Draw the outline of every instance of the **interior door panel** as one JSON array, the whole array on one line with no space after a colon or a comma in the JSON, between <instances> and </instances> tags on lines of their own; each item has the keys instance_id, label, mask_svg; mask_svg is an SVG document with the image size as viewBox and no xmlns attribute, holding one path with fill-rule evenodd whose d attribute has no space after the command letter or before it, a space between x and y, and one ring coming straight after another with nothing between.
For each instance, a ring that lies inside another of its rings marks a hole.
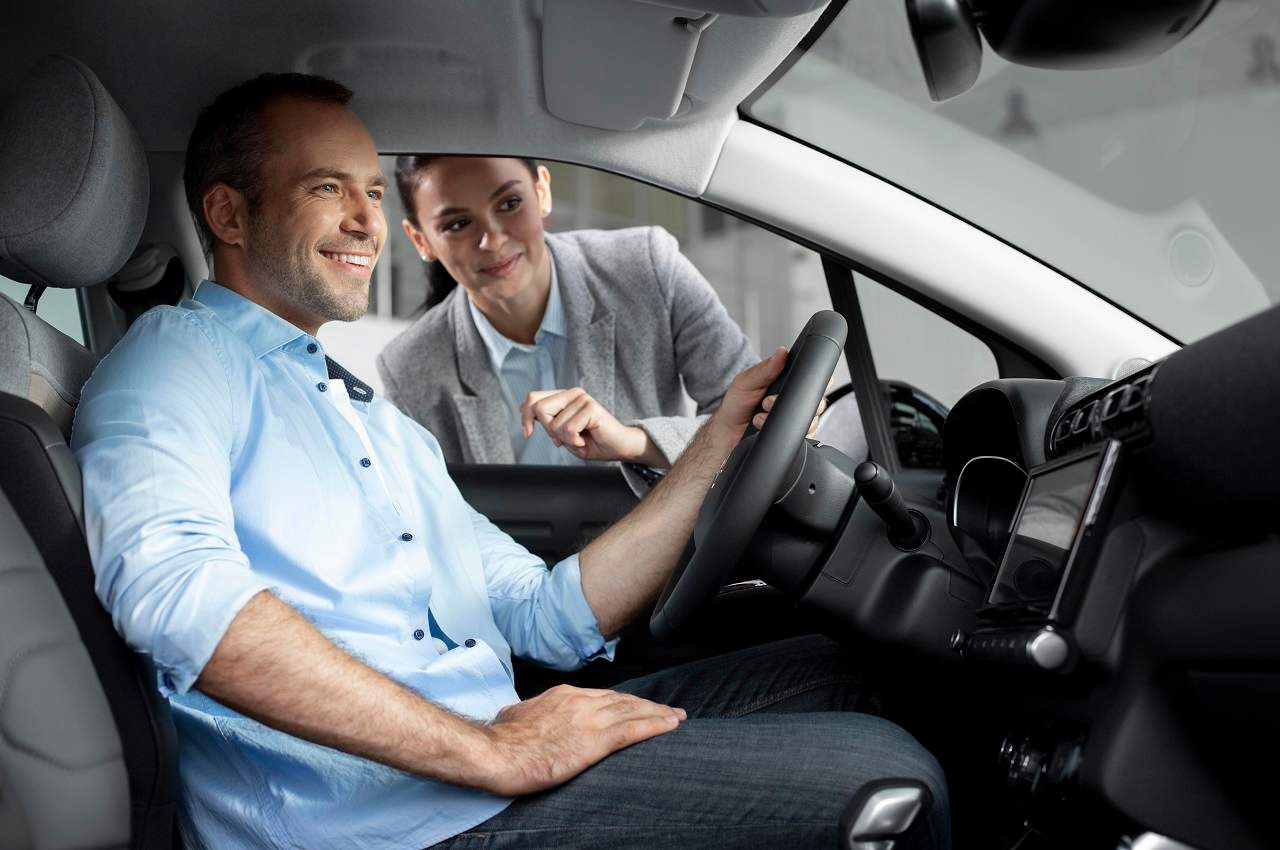
<instances>
[{"instance_id":1,"label":"interior door panel","mask_svg":"<svg viewBox=\"0 0 1280 850\"><path fill-rule=\"evenodd\" d=\"M579 550L636 505L639 501L617 467L601 465L584 467L450 464L449 471L467 501L512 537L552 565ZM739 647L811 631L811 626L797 621L793 606L772 588L740 584L725 589L709 607L697 633L678 643L657 644L648 632L649 612L644 612L622 631L614 662L595 662L572 674L551 671L515 658L516 689L525 698L562 681L584 687L607 687L636 676Z\"/></svg>"},{"instance_id":2,"label":"interior door panel","mask_svg":"<svg viewBox=\"0 0 1280 850\"><path fill-rule=\"evenodd\" d=\"M552 564L578 551L639 502L619 469L611 465L575 466L550 466L487 464L456 464L449 466L449 473L469 503L522 545Z\"/></svg>"}]
</instances>

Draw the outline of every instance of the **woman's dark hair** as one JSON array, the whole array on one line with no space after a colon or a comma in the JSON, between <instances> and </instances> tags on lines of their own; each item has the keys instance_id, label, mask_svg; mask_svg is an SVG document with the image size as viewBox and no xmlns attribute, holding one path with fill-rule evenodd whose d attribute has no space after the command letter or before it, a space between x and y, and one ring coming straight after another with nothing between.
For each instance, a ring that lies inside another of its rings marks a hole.
<instances>
[{"instance_id":1,"label":"woman's dark hair","mask_svg":"<svg viewBox=\"0 0 1280 850\"><path fill-rule=\"evenodd\" d=\"M212 251L214 236L203 215L203 195L211 185L222 182L243 193L251 210L260 205L262 193L261 167L270 152L272 141L267 135L260 119L262 108L270 101L284 96L345 105L353 98L351 90L332 80L318 76L295 73L270 73L260 75L224 91L200 112L188 142L184 165L183 180L187 203L205 251Z\"/></svg>"},{"instance_id":2,"label":"woman's dark hair","mask_svg":"<svg viewBox=\"0 0 1280 850\"><path fill-rule=\"evenodd\" d=\"M407 218L420 230L424 229L419 221L416 203L416 192L420 184L423 174L432 161L449 155L433 154L399 155L396 161L395 178L399 196ZM417 312L418 316L440 303L458 285L440 261L425 262L428 287L425 302ZM538 160L531 158L520 158L537 182Z\"/></svg>"}]
</instances>

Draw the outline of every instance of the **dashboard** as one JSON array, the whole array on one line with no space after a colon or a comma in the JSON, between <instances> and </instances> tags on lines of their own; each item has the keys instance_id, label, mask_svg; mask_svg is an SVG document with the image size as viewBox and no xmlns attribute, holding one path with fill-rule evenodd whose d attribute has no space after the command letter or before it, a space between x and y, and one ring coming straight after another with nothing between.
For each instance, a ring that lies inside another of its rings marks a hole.
<instances>
[{"instance_id":1,"label":"dashboard","mask_svg":"<svg viewBox=\"0 0 1280 850\"><path fill-rule=\"evenodd\" d=\"M1274 769L1280 756L1280 465L1274 440L1280 433L1280 312L1274 309L1119 379L999 380L976 387L954 406L944 430L944 453L951 494L945 523L965 570L982 588L971 619L953 630L947 644L961 665L990 674L1007 669L1011 691L1041 694L1034 716L1012 724L997 757L1011 784L1029 792L1097 797L1124 817L1199 848L1280 847L1280 826L1270 814L1271 800L1255 777Z\"/></svg>"},{"instance_id":2,"label":"dashboard","mask_svg":"<svg viewBox=\"0 0 1280 850\"><path fill-rule=\"evenodd\" d=\"M1128 453L1150 440L1149 393L1158 364L1152 364L1118 381L1000 381L980 386L962 399L948 420L945 438L948 470L955 469L948 531L961 543L967 563L978 570L988 591L972 632L954 634L951 647L966 658L1058 670L1074 662L1083 646L1095 650L1108 646L1117 626L1119 609L1113 604L1105 617L1083 607L1110 531L1130 518L1137 507L1126 492L1124 475ZM1132 546L1126 564L1108 563L1107 580L1133 579Z\"/></svg>"},{"instance_id":3,"label":"dashboard","mask_svg":"<svg viewBox=\"0 0 1280 850\"><path fill-rule=\"evenodd\" d=\"M1069 832L1098 811L1118 825L1109 837L1148 829L1199 850L1280 848L1280 820L1271 816L1274 781L1257 781L1280 766L1280 307L1274 307L1118 379L1001 379L976 386L954 405L944 422L942 487L933 478L932 497L905 473L892 473L870 460L859 464L814 440L793 461L784 486L749 548L749 577L763 579L820 621L900 658L925 659L949 690L933 699L961 703L969 739L995 737L989 752L970 754L999 765L1006 788L1034 805L1043 800ZM1103 847L1093 840L1062 846Z\"/></svg>"}]
</instances>

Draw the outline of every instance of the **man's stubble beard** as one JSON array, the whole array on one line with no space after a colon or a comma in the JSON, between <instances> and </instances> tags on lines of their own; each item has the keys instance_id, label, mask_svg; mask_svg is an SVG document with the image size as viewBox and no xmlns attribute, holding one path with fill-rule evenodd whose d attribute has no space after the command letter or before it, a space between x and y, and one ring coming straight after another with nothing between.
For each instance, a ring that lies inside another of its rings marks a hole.
<instances>
[{"instance_id":1,"label":"man's stubble beard","mask_svg":"<svg viewBox=\"0 0 1280 850\"><path fill-rule=\"evenodd\" d=\"M328 321L355 321L367 314L370 298L369 286L365 286L363 292L354 288L348 291L337 291L316 266L320 261L318 254L305 256L289 253L284 240L276 238L276 231L262 214L250 218L250 242L247 257L262 284L295 308Z\"/></svg>"}]
</instances>

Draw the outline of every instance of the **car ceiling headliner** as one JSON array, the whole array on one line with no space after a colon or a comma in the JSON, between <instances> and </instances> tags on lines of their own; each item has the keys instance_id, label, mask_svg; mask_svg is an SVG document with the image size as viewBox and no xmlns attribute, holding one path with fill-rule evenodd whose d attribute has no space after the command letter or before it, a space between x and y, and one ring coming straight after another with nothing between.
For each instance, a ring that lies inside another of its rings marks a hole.
<instances>
[{"instance_id":1,"label":"car ceiling headliner","mask_svg":"<svg viewBox=\"0 0 1280 850\"><path fill-rule=\"evenodd\" d=\"M296 70L330 75L356 90L353 108L365 120L382 152L433 151L522 154L582 163L631 175L692 195L702 193L739 104L785 58L816 21L819 12L777 19L722 16L702 35L686 89L693 107L680 118L647 122L636 131L616 132L567 123L546 110L541 78L540 0L386 0L354 4L346 0L222 0L214 2L63 0L29 2L8 9L0 39L0 97L7 97L20 77L40 56L53 52L70 54L92 67L131 118L149 151L182 151L198 109L231 84L265 71Z\"/></svg>"}]
</instances>

